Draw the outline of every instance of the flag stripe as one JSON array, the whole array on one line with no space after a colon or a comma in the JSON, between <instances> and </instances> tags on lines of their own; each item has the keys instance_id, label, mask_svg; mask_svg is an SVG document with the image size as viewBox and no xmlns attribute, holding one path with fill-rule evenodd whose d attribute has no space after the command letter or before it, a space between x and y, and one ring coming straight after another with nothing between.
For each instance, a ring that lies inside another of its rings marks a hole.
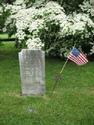
<instances>
[{"instance_id":1,"label":"flag stripe","mask_svg":"<svg viewBox=\"0 0 94 125\"><path fill-rule=\"evenodd\" d=\"M72 55L68 58L73 61L79 65L81 65L85 63L82 61L78 58L77 58L73 55Z\"/></svg>"},{"instance_id":2,"label":"flag stripe","mask_svg":"<svg viewBox=\"0 0 94 125\"><path fill-rule=\"evenodd\" d=\"M83 61L80 56L80 54L77 58L77 60L81 63L79 64L83 63Z\"/></svg>"},{"instance_id":3,"label":"flag stripe","mask_svg":"<svg viewBox=\"0 0 94 125\"><path fill-rule=\"evenodd\" d=\"M80 64L79 60L77 60L75 56L71 53L69 57L68 58L73 61L79 65Z\"/></svg>"},{"instance_id":4,"label":"flag stripe","mask_svg":"<svg viewBox=\"0 0 94 125\"><path fill-rule=\"evenodd\" d=\"M88 62L88 61L84 55L82 54L80 54L82 59L84 62Z\"/></svg>"},{"instance_id":5,"label":"flag stripe","mask_svg":"<svg viewBox=\"0 0 94 125\"><path fill-rule=\"evenodd\" d=\"M81 54L80 53L80 57L84 63L87 63L89 61Z\"/></svg>"},{"instance_id":6,"label":"flag stripe","mask_svg":"<svg viewBox=\"0 0 94 125\"><path fill-rule=\"evenodd\" d=\"M80 54L77 58L78 58L78 61L79 59L81 63L85 63L84 59L83 61L83 56L82 58Z\"/></svg>"},{"instance_id":7,"label":"flag stripe","mask_svg":"<svg viewBox=\"0 0 94 125\"><path fill-rule=\"evenodd\" d=\"M82 65L87 63L89 61L85 58L87 57L82 53L78 52L80 51L74 47L73 48L69 55L68 54L68 59L69 59L79 65Z\"/></svg>"},{"instance_id":8,"label":"flag stripe","mask_svg":"<svg viewBox=\"0 0 94 125\"><path fill-rule=\"evenodd\" d=\"M80 61L78 57L76 58L74 55L73 57L76 61L79 66L82 62L81 63L81 59Z\"/></svg>"},{"instance_id":9,"label":"flag stripe","mask_svg":"<svg viewBox=\"0 0 94 125\"><path fill-rule=\"evenodd\" d=\"M82 65L88 62L88 61L85 56L85 55L80 53L80 54L76 56L71 52L70 53L68 56L68 60L69 59L79 65Z\"/></svg>"}]
</instances>

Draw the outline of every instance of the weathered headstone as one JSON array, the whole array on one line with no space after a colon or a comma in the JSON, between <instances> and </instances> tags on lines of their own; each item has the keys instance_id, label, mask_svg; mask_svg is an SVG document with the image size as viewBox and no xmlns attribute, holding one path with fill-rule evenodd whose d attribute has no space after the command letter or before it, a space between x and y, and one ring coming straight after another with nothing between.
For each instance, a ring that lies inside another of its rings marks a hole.
<instances>
[{"instance_id":1,"label":"weathered headstone","mask_svg":"<svg viewBox=\"0 0 94 125\"><path fill-rule=\"evenodd\" d=\"M94 16L94 0L90 0L90 3L92 7L91 10L91 15Z\"/></svg>"},{"instance_id":2,"label":"weathered headstone","mask_svg":"<svg viewBox=\"0 0 94 125\"><path fill-rule=\"evenodd\" d=\"M20 71L22 86L22 95L43 95L45 92L45 55L44 51L40 50L36 50L22 49L22 50L19 54Z\"/></svg>"}]
</instances>

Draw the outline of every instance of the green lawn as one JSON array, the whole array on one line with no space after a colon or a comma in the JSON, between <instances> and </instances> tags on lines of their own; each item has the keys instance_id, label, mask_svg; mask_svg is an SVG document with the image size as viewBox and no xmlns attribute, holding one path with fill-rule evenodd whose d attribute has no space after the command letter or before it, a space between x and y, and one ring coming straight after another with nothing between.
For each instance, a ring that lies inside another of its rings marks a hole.
<instances>
[{"instance_id":1,"label":"green lawn","mask_svg":"<svg viewBox=\"0 0 94 125\"><path fill-rule=\"evenodd\" d=\"M94 125L94 62L90 62L87 64L83 66L78 66L70 61L67 65L67 66L64 71L63 76L61 83L59 83L52 97L49 96L51 92L54 82L54 75L60 71L62 66L64 63L62 60L58 59L46 59L46 81L47 93L42 97L29 97L21 96L21 86L19 70L18 53L19 50L15 49L14 44L15 43L3 43L3 45L0 45L0 125Z\"/></svg>"},{"instance_id":2,"label":"green lawn","mask_svg":"<svg viewBox=\"0 0 94 125\"><path fill-rule=\"evenodd\" d=\"M5 34L0 34L0 39L5 39L6 38L7 39L8 38L8 34L3 33ZM11 38L15 38L15 35L12 35Z\"/></svg>"}]
</instances>

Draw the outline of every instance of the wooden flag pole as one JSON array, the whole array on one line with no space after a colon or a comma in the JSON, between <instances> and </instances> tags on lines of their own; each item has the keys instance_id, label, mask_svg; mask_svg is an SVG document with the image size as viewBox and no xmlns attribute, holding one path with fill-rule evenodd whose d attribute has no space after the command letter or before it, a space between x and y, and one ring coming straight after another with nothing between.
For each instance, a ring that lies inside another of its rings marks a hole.
<instances>
[{"instance_id":1,"label":"wooden flag pole","mask_svg":"<svg viewBox=\"0 0 94 125\"><path fill-rule=\"evenodd\" d=\"M60 72L61 75L63 71L66 66L67 63L69 59L67 57L67 59L62 68ZM77 46L76 45L76 43L75 43L73 47ZM71 52L70 50L69 54Z\"/></svg>"},{"instance_id":2,"label":"wooden flag pole","mask_svg":"<svg viewBox=\"0 0 94 125\"><path fill-rule=\"evenodd\" d=\"M66 64L67 64L69 59L67 57L67 59L62 68L60 72L61 75L64 70L66 66Z\"/></svg>"},{"instance_id":3,"label":"wooden flag pole","mask_svg":"<svg viewBox=\"0 0 94 125\"><path fill-rule=\"evenodd\" d=\"M54 85L52 89L51 95L49 96L52 96L55 89L57 85L61 80L61 75L65 68L68 61L68 57L67 59L63 66L61 70L57 76L55 76L55 81Z\"/></svg>"},{"instance_id":4,"label":"wooden flag pole","mask_svg":"<svg viewBox=\"0 0 94 125\"><path fill-rule=\"evenodd\" d=\"M64 70L66 66L66 64L67 64L69 59L67 57L67 59L64 64L61 70L57 76L55 76L55 82L53 87L52 90L51 96L52 96L55 89L58 83L61 79L61 75ZM76 45L76 43L75 43L73 47L77 46ZM70 50L69 54L71 52Z\"/></svg>"},{"instance_id":5,"label":"wooden flag pole","mask_svg":"<svg viewBox=\"0 0 94 125\"><path fill-rule=\"evenodd\" d=\"M69 59L67 57L67 59L62 68L60 72L61 75L64 69L65 69L66 65L67 64ZM77 46L76 45L76 43L75 43L73 47ZM71 52L72 51L68 52L71 53Z\"/></svg>"}]
</instances>

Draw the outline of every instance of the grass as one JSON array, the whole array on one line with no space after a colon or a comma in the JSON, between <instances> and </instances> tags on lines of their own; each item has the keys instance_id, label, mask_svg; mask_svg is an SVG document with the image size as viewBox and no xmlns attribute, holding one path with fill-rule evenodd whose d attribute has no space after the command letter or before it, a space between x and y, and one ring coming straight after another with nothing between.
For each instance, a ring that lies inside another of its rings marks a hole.
<instances>
[{"instance_id":1,"label":"grass","mask_svg":"<svg viewBox=\"0 0 94 125\"><path fill-rule=\"evenodd\" d=\"M51 91L54 83L54 78L53 80L54 75L60 71L62 66L64 63L62 60L58 59L47 58L46 61L46 85L47 91L44 97L29 97L21 96L21 86L19 69L18 54L19 50L18 50L14 47L14 43L3 43L3 45L0 45L0 125L94 125L94 67L94 62L89 62L89 63L85 65L80 67L75 64L71 62L68 63L62 75L63 79L62 80L58 85L52 97L49 97Z\"/></svg>"},{"instance_id":2,"label":"grass","mask_svg":"<svg viewBox=\"0 0 94 125\"><path fill-rule=\"evenodd\" d=\"M4 38L8 39L8 34L7 34L3 33L5 34L0 34L0 39L6 39ZM15 35L12 35L11 38L15 38Z\"/></svg>"}]
</instances>

